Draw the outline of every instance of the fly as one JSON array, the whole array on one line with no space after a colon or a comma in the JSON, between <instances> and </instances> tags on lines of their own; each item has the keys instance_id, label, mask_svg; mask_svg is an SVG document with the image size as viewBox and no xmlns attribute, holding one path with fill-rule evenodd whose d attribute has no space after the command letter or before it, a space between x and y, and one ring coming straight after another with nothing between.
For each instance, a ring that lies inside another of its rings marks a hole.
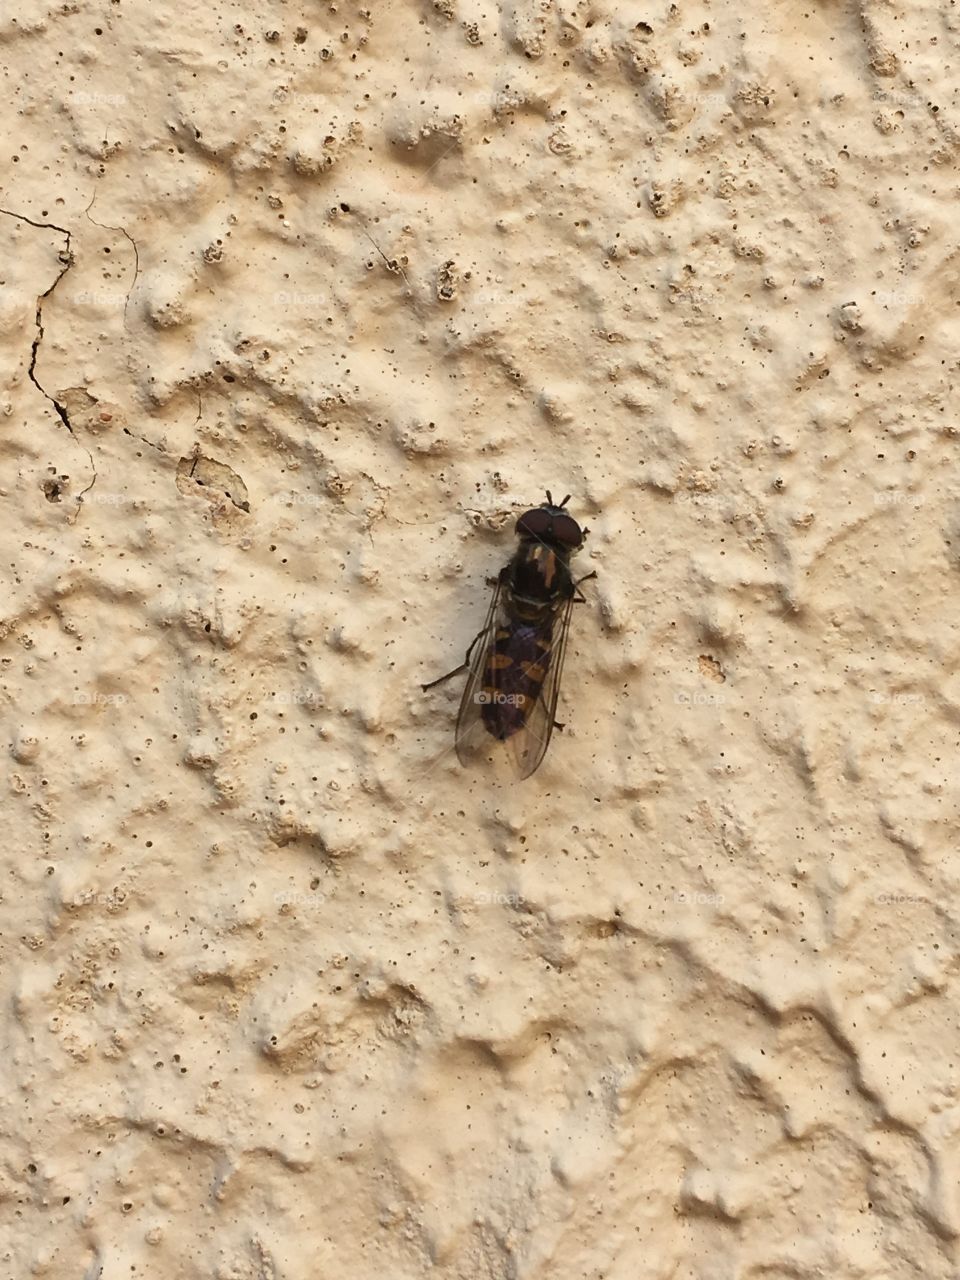
<instances>
[{"instance_id":1,"label":"fly","mask_svg":"<svg viewBox=\"0 0 960 1280\"><path fill-rule=\"evenodd\" d=\"M577 591L581 582L597 576L594 571L574 582L570 567L571 557L582 547L587 532L565 510L569 495L555 505L548 490L545 504L522 515L515 526L520 546L495 580L486 620L459 667L422 687L426 691L465 670L469 672L462 695L456 726L456 751L461 763L469 764L488 752L492 741L505 744L513 772L521 779L529 777L542 762L557 722L555 717L573 602L586 599Z\"/></svg>"}]
</instances>

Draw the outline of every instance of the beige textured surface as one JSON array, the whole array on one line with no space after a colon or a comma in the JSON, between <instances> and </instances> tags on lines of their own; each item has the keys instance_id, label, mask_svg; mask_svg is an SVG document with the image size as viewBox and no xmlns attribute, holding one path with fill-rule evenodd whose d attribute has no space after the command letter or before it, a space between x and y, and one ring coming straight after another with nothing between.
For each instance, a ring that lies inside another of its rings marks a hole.
<instances>
[{"instance_id":1,"label":"beige textured surface","mask_svg":"<svg viewBox=\"0 0 960 1280\"><path fill-rule=\"evenodd\" d=\"M0 621L4 775L0 1275L115 1280L415 1280L796 1280L950 1280L960 1272L958 949L958 257L960 11L951 4L517 3L56 3L34 0L2 11L1 554L9 576ZM450 755L457 686L420 696L418 683L456 663L484 615L485 581L512 551L511 520L550 486L593 531L580 565L599 574L577 616L562 698L566 728L533 780L506 792Z\"/></svg>"}]
</instances>

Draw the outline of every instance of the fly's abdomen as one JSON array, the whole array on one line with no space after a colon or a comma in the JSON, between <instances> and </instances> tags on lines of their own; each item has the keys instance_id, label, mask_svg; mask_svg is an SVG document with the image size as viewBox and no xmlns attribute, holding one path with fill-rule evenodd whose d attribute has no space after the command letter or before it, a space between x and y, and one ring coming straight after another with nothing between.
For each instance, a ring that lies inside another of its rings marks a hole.
<instances>
[{"instance_id":1,"label":"fly's abdomen","mask_svg":"<svg viewBox=\"0 0 960 1280\"><path fill-rule=\"evenodd\" d=\"M514 735L524 726L538 698L549 667L551 652L552 621L535 626L516 624L502 627L497 630L487 654L481 691L475 696L482 702L482 719L487 730L495 739L504 740Z\"/></svg>"}]
</instances>

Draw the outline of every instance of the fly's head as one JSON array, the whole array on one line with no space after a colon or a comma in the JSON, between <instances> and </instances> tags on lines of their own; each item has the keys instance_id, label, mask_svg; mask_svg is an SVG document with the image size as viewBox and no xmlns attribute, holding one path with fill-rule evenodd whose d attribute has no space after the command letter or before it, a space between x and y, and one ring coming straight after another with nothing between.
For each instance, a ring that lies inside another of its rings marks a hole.
<instances>
[{"instance_id":1,"label":"fly's head","mask_svg":"<svg viewBox=\"0 0 960 1280\"><path fill-rule=\"evenodd\" d=\"M539 544L548 548L566 560L584 544L585 531L564 509L569 499L568 494L559 505L554 503L548 490L545 503L539 507L526 512L517 522L516 532L521 541L521 548L529 544Z\"/></svg>"}]
</instances>

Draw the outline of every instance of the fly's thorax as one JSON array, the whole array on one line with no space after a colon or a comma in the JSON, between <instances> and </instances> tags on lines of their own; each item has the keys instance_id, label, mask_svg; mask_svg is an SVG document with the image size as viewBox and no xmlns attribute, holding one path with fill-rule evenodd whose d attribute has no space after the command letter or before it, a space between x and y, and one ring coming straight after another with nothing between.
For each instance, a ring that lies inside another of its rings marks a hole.
<instances>
[{"instance_id":1,"label":"fly's thorax","mask_svg":"<svg viewBox=\"0 0 960 1280\"><path fill-rule=\"evenodd\" d=\"M523 540L511 562L507 585L511 596L520 604L554 610L572 594L572 579L569 565L570 551L566 548L560 549L542 542Z\"/></svg>"}]
</instances>

